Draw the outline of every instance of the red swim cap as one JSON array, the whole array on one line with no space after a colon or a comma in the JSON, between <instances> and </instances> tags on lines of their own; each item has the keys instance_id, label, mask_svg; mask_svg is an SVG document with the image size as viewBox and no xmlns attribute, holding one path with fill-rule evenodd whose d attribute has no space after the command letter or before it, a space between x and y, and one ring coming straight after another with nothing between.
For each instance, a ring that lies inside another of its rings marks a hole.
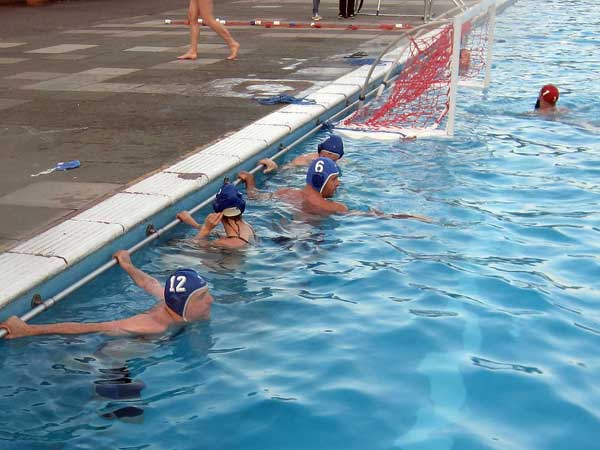
<instances>
[{"instance_id":1,"label":"red swim cap","mask_svg":"<svg viewBox=\"0 0 600 450\"><path fill-rule=\"evenodd\" d=\"M540 92L540 96L541 96L543 100L549 103L554 104L556 103L559 97L559 91L557 87L551 84L550 84L543 86Z\"/></svg>"}]
</instances>

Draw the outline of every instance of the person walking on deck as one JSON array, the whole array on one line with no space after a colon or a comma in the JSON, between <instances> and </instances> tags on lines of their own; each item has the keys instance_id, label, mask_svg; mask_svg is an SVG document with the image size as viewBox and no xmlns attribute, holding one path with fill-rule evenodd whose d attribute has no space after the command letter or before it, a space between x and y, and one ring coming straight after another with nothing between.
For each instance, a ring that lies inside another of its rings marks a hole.
<instances>
[{"instance_id":1,"label":"person walking on deck","mask_svg":"<svg viewBox=\"0 0 600 450\"><path fill-rule=\"evenodd\" d=\"M214 18L213 13L213 4L212 0L190 0L188 11L188 15L190 35L190 48L186 53L176 58L182 60L195 60L198 56L198 45L200 30L200 26L198 23L198 18L201 17L204 24L208 26L216 32L226 43L229 47L230 53L227 60L236 60L240 45L231 35L224 25Z\"/></svg>"}]
</instances>

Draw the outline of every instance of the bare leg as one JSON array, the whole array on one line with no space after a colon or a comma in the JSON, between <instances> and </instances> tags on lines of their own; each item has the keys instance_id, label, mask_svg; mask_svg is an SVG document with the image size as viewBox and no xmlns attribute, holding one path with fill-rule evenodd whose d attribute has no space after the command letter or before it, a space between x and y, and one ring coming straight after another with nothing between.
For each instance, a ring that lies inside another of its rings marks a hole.
<instances>
[{"instance_id":1,"label":"bare leg","mask_svg":"<svg viewBox=\"0 0 600 450\"><path fill-rule=\"evenodd\" d=\"M196 0L190 0L188 12L189 27L190 33L190 47L188 51L184 54L177 57L177 59L184 59L193 60L197 59L197 49L199 37L200 27L198 23L199 12L198 7Z\"/></svg>"},{"instance_id":2,"label":"bare leg","mask_svg":"<svg viewBox=\"0 0 600 450\"><path fill-rule=\"evenodd\" d=\"M240 47L240 44L235 40L224 26L213 17L213 4L212 0L195 0L197 4L200 16L202 17L204 23L214 30L228 45L230 50L230 55L226 58L229 60L233 60L237 59L237 55Z\"/></svg>"}]
</instances>

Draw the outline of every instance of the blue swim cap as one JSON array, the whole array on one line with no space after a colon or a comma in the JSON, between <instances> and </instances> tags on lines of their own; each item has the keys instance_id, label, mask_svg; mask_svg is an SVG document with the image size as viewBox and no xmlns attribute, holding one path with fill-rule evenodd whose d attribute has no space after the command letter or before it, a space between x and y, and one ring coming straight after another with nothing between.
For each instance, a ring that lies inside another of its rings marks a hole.
<instances>
[{"instance_id":1,"label":"blue swim cap","mask_svg":"<svg viewBox=\"0 0 600 450\"><path fill-rule=\"evenodd\" d=\"M328 158L320 157L312 161L312 162L308 169L306 179L306 183L311 186L320 193L321 193L328 180L335 175L339 175L339 169L334 161Z\"/></svg>"},{"instance_id":2,"label":"blue swim cap","mask_svg":"<svg viewBox=\"0 0 600 450\"><path fill-rule=\"evenodd\" d=\"M333 133L329 138L322 142L318 146L318 152L325 151L337 154L341 160L344 154L343 142L342 139L338 136Z\"/></svg>"},{"instance_id":3,"label":"blue swim cap","mask_svg":"<svg viewBox=\"0 0 600 450\"><path fill-rule=\"evenodd\" d=\"M184 319L185 310L188 300L193 294L202 290L209 290L206 282L194 269L179 269L170 276L165 283L164 292L165 301L168 307Z\"/></svg>"},{"instance_id":4,"label":"blue swim cap","mask_svg":"<svg viewBox=\"0 0 600 450\"><path fill-rule=\"evenodd\" d=\"M218 192L213 203L213 210L218 213L223 212L225 216L236 216L242 214L245 210L245 202L242 195L232 183L225 183Z\"/></svg>"}]
</instances>

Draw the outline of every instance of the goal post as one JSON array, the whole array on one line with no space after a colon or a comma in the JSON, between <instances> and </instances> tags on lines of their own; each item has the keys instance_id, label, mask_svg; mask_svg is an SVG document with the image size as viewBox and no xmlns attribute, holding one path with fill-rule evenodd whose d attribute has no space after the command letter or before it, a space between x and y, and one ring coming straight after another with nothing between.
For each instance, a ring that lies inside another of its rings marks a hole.
<instances>
[{"instance_id":1,"label":"goal post","mask_svg":"<svg viewBox=\"0 0 600 450\"><path fill-rule=\"evenodd\" d=\"M336 129L356 137L363 133L367 137L396 136L402 138L453 136L454 130L458 87L465 85L484 88L489 84L492 52L493 32L495 21L496 0L483 0L476 5L460 13L452 19L438 22L435 28L425 32L421 30L405 34L408 42L394 51L386 54L388 59L394 52L398 57L381 85L390 87L382 93L378 92L376 98L339 123ZM393 73L396 78L388 84L388 75ZM381 61L385 51L375 61Z\"/></svg>"},{"instance_id":2,"label":"goal post","mask_svg":"<svg viewBox=\"0 0 600 450\"><path fill-rule=\"evenodd\" d=\"M490 81L492 50L494 36L496 5L496 0L484 0L454 18L453 23L453 33L452 56L450 71L450 81L448 115L446 126L446 132L450 137L454 135L455 117L458 92L458 86L487 88Z\"/></svg>"},{"instance_id":3,"label":"goal post","mask_svg":"<svg viewBox=\"0 0 600 450\"><path fill-rule=\"evenodd\" d=\"M495 24L496 0L486 0L466 11L454 19L454 25L455 41L459 40L460 44L458 53L459 63L458 71L459 75L459 82L461 86L485 88L489 85Z\"/></svg>"}]
</instances>

